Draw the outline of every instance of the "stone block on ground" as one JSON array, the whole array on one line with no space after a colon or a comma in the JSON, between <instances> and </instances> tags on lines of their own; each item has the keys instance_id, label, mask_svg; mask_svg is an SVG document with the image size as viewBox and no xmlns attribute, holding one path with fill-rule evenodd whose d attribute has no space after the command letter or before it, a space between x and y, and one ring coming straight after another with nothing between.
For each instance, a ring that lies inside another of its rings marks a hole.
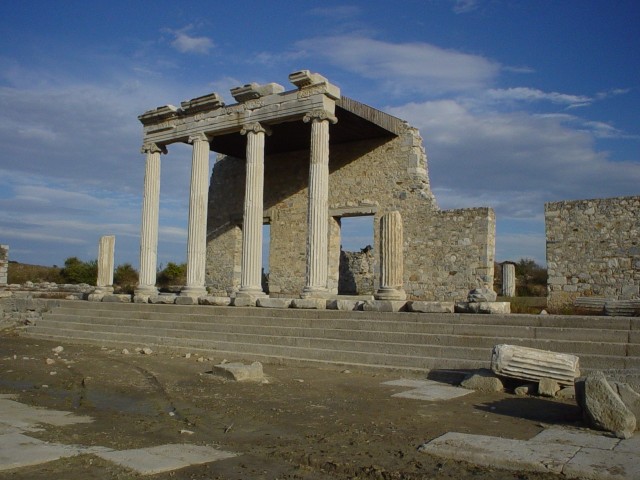
<instances>
[{"instance_id":1,"label":"stone block on ground","mask_svg":"<svg viewBox=\"0 0 640 480\"><path fill-rule=\"evenodd\" d=\"M405 311L407 302L402 300L366 300L362 306L364 311L381 312L396 312Z\"/></svg>"},{"instance_id":2,"label":"stone block on ground","mask_svg":"<svg viewBox=\"0 0 640 480\"><path fill-rule=\"evenodd\" d=\"M576 396L575 387L567 387L563 388L557 392L556 397L560 399L575 399Z\"/></svg>"},{"instance_id":3,"label":"stone block on ground","mask_svg":"<svg viewBox=\"0 0 640 480\"><path fill-rule=\"evenodd\" d=\"M175 304L178 305L198 305L199 301L198 297L187 295L179 295L175 297Z\"/></svg>"},{"instance_id":4,"label":"stone block on ground","mask_svg":"<svg viewBox=\"0 0 640 480\"><path fill-rule=\"evenodd\" d=\"M262 365L260 362L254 362L250 365L246 365L238 362L234 362L230 363L226 363L217 365L214 365L212 373L215 375L231 380L238 381L262 381L264 377Z\"/></svg>"},{"instance_id":5,"label":"stone block on ground","mask_svg":"<svg viewBox=\"0 0 640 480\"><path fill-rule=\"evenodd\" d=\"M151 296L149 298L149 303L156 304L174 304L176 300L177 296L178 295L172 294L159 294L161 295L157 295Z\"/></svg>"},{"instance_id":6,"label":"stone block on ground","mask_svg":"<svg viewBox=\"0 0 640 480\"><path fill-rule=\"evenodd\" d=\"M93 302L99 302L103 300L104 294L100 293L93 293L88 295L87 300Z\"/></svg>"},{"instance_id":7,"label":"stone block on ground","mask_svg":"<svg viewBox=\"0 0 640 480\"><path fill-rule=\"evenodd\" d=\"M306 298L302 299L293 299L291 305L292 308L301 309L322 309L322 310L326 309L326 299L318 298Z\"/></svg>"},{"instance_id":8,"label":"stone block on ground","mask_svg":"<svg viewBox=\"0 0 640 480\"><path fill-rule=\"evenodd\" d=\"M281 308L285 309L290 307L292 299L284 298L272 298L266 297L257 299L256 305L259 307L268 308Z\"/></svg>"},{"instance_id":9,"label":"stone block on ground","mask_svg":"<svg viewBox=\"0 0 640 480\"><path fill-rule=\"evenodd\" d=\"M583 407L587 418L592 426L598 429L612 432L619 438L628 438L632 436L636 428L636 417L626 406L617 393L608 382L602 372L596 371L586 376L584 382L584 396Z\"/></svg>"},{"instance_id":10,"label":"stone block on ground","mask_svg":"<svg viewBox=\"0 0 640 480\"><path fill-rule=\"evenodd\" d=\"M326 301L326 307L327 309L343 311L354 311L361 310L364 303L365 302L360 300L342 299L331 299Z\"/></svg>"},{"instance_id":11,"label":"stone block on ground","mask_svg":"<svg viewBox=\"0 0 640 480\"><path fill-rule=\"evenodd\" d=\"M201 305L224 306L229 306L231 303L231 298L224 296L212 296L208 295L199 298L199 302Z\"/></svg>"},{"instance_id":12,"label":"stone block on ground","mask_svg":"<svg viewBox=\"0 0 640 480\"><path fill-rule=\"evenodd\" d=\"M430 313L454 313L454 302L423 301L411 301L407 303L407 310L411 312Z\"/></svg>"},{"instance_id":13,"label":"stone block on ground","mask_svg":"<svg viewBox=\"0 0 640 480\"><path fill-rule=\"evenodd\" d=\"M110 295L105 295L102 299L103 302L122 303L130 303L132 300L131 295L125 294L112 294Z\"/></svg>"},{"instance_id":14,"label":"stone block on ground","mask_svg":"<svg viewBox=\"0 0 640 480\"><path fill-rule=\"evenodd\" d=\"M257 298L252 296L238 296L231 299L230 305L238 307L255 307Z\"/></svg>"},{"instance_id":15,"label":"stone block on ground","mask_svg":"<svg viewBox=\"0 0 640 480\"><path fill-rule=\"evenodd\" d=\"M543 378L555 379L561 386L572 386L575 380L579 375L579 358L574 355L560 353L512 345L501 344L493 346L491 362L491 369L496 373L503 376L539 382Z\"/></svg>"},{"instance_id":16,"label":"stone block on ground","mask_svg":"<svg viewBox=\"0 0 640 480\"><path fill-rule=\"evenodd\" d=\"M504 386L501 380L491 370L485 369L480 369L467 375L460 385L465 388L482 392L496 392L503 391Z\"/></svg>"},{"instance_id":17,"label":"stone block on ground","mask_svg":"<svg viewBox=\"0 0 640 480\"><path fill-rule=\"evenodd\" d=\"M519 396L522 396L533 395L537 394L538 388L538 384L532 383L526 383L528 384L521 385L517 387L514 389L514 393Z\"/></svg>"},{"instance_id":18,"label":"stone block on ground","mask_svg":"<svg viewBox=\"0 0 640 480\"><path fill-rule=\"evenodd\" d=\"M489 314L507 314L511 313L510 308L510 302L456 302L454 309L456 313L466 313Z\"/></svg>"},{"instance_id":19,"label":"stone block on ground","mask_svg":"<svg viewBox=\"0 0 640 480\"><path fill-rule=\"evenodd\" d=\"M561 388L557 381L555 379L545 378L540 379L538 386L538 394L541 396L548 397L552 398L556 396L556 394Z\"/></svg>"},{"instance_id":20,"label":"stone block on ground","mask_svg":"<svg viewBox=\"0 0 640 480\"><path fill-rule=\"evenodd\" d=\"M609 382L627 408L633 413L637 421L640 417L640 394L631 388L628 384L617 382Z\"/></svg>"},{"instance_id":21,"label":"stone block on ground","mask_svg":"<svg viewBox=\"0 0 640 480\"><path fill-rule=\"evenodd\" d=\"M484 288L477 288L470 291L468 295L468 303L483 302L495 302L497 298L497 293L491 289L486 287Z\"/></svg>"},{"instance_id":22,"label":"stone block on ground","mask_svg":"<svg viewBox=\"0 0 640 480\"><path fill-rule=\"evenodd\" d=\"M135 294L133 298L133 303L141 304L145 304L150 302L150 300L151 296L149 295Z\"/></svg>"}]
</instances>

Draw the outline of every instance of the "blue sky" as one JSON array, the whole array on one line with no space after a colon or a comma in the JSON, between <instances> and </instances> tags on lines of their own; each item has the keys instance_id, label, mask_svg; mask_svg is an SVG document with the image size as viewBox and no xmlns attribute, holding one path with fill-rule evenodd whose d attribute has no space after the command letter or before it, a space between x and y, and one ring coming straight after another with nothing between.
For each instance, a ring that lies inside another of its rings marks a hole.
<instances>
[{"instance_id":1,"label":"blue sky","mask_svg":"<svg viewBox=\"0 0 640 480\"><path fill-rule=\"evenodd\" d=\"M341 88L343 94L404 119L421 130L429 161L431 184L441 209L492 206L497 216L497 260L532 258L544 264L544 203L550 201L640 194L640 33L640 1L549 1L453 0L320 2L202 1L36 1L0 2L0 243L10 245L10 259L31 263L60 266L68 256L95 259L100 235L116 234L116 263L138 264L140 212L145 157L139 153L142 130L136 116L159 105L174 104L215 91L232 104L228 89L251 82L277 82L289 89L288 74L301 68L321 73ZM175 145L162 160L159 262L185 262L190 146ZM345 231L344 246L357 248L364 227L354 224Z\"/></svg>"}]
</instances>

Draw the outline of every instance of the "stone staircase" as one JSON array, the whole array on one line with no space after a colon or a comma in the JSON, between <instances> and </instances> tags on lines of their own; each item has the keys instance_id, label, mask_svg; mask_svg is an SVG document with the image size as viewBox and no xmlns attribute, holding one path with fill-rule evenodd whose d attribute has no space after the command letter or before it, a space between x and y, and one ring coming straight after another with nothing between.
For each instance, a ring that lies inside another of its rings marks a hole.
<instances>
[{"instance_id":1,"label":"stone staircase","mask_svg":"<svg viewBox=\"0 0 640 480\"><path fill-rule=\"evenodd\" d=\"M434 369L469 369L489 366L492 346L504 343L579 355L582 369L640 369L640 318L579 316L391 313L377 312L256 308L109 303L78 301L60 301L58 306L43 314L43 318L25 330L23 335L65 342L88 343L114 348L151 347L201 354L220 360L224 358L266 362L331 364L355 367L378 367L424 371Z\"/></svg>"}]
</instances>

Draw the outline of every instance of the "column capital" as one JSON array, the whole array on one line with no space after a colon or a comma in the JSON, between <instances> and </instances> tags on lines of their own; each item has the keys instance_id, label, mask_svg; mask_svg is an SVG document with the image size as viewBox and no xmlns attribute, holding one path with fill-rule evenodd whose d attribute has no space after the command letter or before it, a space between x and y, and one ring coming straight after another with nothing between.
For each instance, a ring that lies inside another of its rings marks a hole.
<instances>
[{"instance_id":1,"label":"column capital","mask_svg":"<svg viewBox=\"0 0 640 480\"><path fill-rule=\"evenodd\" d=\"M200 132L189 136L188 141L189 145L199 141L203 141L210 142L212 138L204 133Z\"/></svg>"},{"instance_id":2,"label":"column capital","mask_svg":"<svg viewBox=\"0 0 640 480\"><path fill-rule=\"evenodd\" d=\"M323 109L317 109L309 112L303 117L303 121L306 123L318 121L328 121L332 123L332 124L336 124L338 120L336 116Z\"/></svg>"},{"instance_id":3,"label":"column capital","mask_svg":"<svg viewBox=\"0 0 640 480\"><path fill-rule=\"evenodd\" d=\"M167 154L168 152L167 148L163 145L159 145L155 143L144 143L141 148L141 153L147 154L150 153L160 153Z\"/></svg>"},{"instance_id":4,"label":"column capital","mask_svg":"<svg viewBox=\"0 0 640 480\"><path fill-rule=\"evenodd\" d=\"M265 133L266 135L270 135L273 133L269 127L262 124L258 122L253 122L251 123L243 124L240 134L245 135L249 133Z\"/></svg>"}]
</instances>

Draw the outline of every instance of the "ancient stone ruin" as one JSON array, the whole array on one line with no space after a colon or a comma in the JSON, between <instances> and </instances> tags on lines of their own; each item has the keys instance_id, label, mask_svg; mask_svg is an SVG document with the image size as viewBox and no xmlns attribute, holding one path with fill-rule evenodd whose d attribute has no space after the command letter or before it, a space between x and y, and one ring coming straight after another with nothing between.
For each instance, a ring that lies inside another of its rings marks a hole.
<instances>
[{"instance_id":1,"label":"ancient stone ruin","mask_svg":"<svg viewBox=\"0 0 640 480\"><path fill-rule=\"evenodd\" d=\"M571 304L579 297L585 297L585 304L602 302L606 300L640 300L640 196L545 203L545 215L547 246L548 288L548 306L557 309Z\"/></svg>"},{"instance_id":2,"label":"ancient stone ruin","mask_svg":"<svg viewBox=\"0 0 640 480\"><path fill-rule=\"evenodd\" d=\"M419 132L404 121L341 95L340 89L318 74L299 70L288 77L294 88L288 91L276 83L261 85L254 83L230 90L237 104L225 105L216 92L184 102L178 107L167 105L149 111L138 117L144 126L143 152L147 154L141 234L140 282L136 292L136 301L144 301L155 294L161 156L173 142L193 144L187 255L187 284L180 295L196 299L206 294L249 298L251 303L266 295L261 284L263 223L270 224L269 275L269 296L325 298L338 295L342 217L372 216L374 228L374 282L377 289L389 286L380 283L387 273L392 276L397 295L412 299L453 301L465 298L472 288L492 283L495 242L495 216L490 208L439 210L430 188L426 157ZM386 273L382 270L380 222L389 212L396 212L404 227L401 244L393 244L394 271ZM209 184L209 151L218 153Z\"/></svg>"},{"instance_id":3,"label":"ancient stone ruin","mask_svg":"<svg viewBox=\"0 0 640 480\"><path fill-rule=\"evenodd\" d=\"M8 272L9 250L9 245L0 245L0 286L6 286L8 282Z\"/></svg>"}]
</instances>

